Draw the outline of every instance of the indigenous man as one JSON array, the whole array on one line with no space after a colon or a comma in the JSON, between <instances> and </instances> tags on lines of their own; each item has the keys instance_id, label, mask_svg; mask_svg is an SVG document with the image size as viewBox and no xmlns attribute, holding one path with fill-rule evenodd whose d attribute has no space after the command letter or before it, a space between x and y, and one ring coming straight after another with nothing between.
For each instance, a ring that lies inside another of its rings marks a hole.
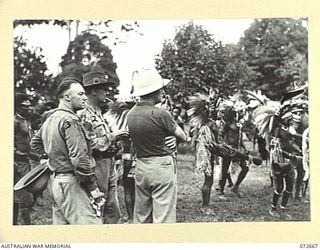
<instances>
[{"instance_id":1,"label":"indigenous man","mask_svg":"<svg viewBox=\"0 0 320 250\"><path fill-rule=\"evenodd\" d=\"M174 106L172 110L172 115L177 124L184 130L184 122L180 115L181 115L182 110L181 107L177 106Z\"/></svg>"},{"instance_id":2,"label":"indigenous man","mask_svg":"<svg viewBox=\"0 0 320 250\"><path fill-rule=\"evenodd\" d=\"M290 100L292 98L303 93L304 89L298 89L291 92L283 93L281 100L277 101L273 101L266 97L249 90L248 93L252 101L258 101L259 104L253 112L253 116L254 122L258 129L261 136L266 139L266 146L269 153L269 161L271 168L271 172L273 180L273 193L271 207L268 213L272 216L290 220L291 216L286 211L287 204L292 193L294 184L295 176L294 162L301 161L302 157L300 148L294 145L293 140L295 136L295 130L290 123L293 111L302 104L300 101ZM281 195L282 198L280 206L280 215L277 211L277 206Z\"/></svg>"},{"instance_id":3,"label":"indigenous man","mask_svg":"<svg viewBox=\"0 0 320 250\"><path fill-rule=\"evenodd\" d=\"M15 96L15 105L14 128L14 183L18 182L22 177L30 171L30 163L29 165L30 157L30 142L32 134L31 124L29 119L31 112L31 103L28 96L25 94L20 93ZM33 204L33 198L32 194L25 190L14 191L13 224L16 225L19 211L20 210L24 224L29 225L30 223L30 211Z\"/></svg>"},{"instance_id":4,"label":"indigenous man","mask_svg":"<svg viewBox=\"0 0 320 250\"><path fill-rule=\"evenodd\" d=\"M219 105L219 96L217 92L218 91L210 90L209 95L197 94L194 96L190 97L190 108L187 115L191 118L190 122L196 127L194 134L194 138L196 142L196 168L204 172L205 179L202 190L202 194L203 202L201 212L208 214L214 214L214 210L209 207L210 196L213 183L213 177L214 157L219 156L224 158L246 160L252 161L257 165L261 164L261 159L257 157L253 157L229 146L228 145L219 143L218 138L218 129L215 121L217 118L217 108Z\"/></svg>"},{"instance_id":5,"label":"indigenous man","mask_svg":"<svg viewBox=\"0 0 320 250\"><path fill-rule=\"evenodd\" d=\"M133 216L135 196L134 168L135 162L135 155L130 137L120 142L121 150L117 153L116 157L118 157L118 166L117 172L119 177L119 183L123 184L124 192L124 200L128 216L126 222L131 224L133 221ZM134 105L135 103L133 99L128 97L122 97L118 96L116 102L109 102L108 112L104 114L104 118L110 127L111 131L128 130L127 121L127 115L129 111Z\"/></svg>"},{"instance_id":6,"label":"indigenous man","mask_svg":"<svg viewBox=\"0 0 320 250\"><path fill-rule=\"evenodd\" d=\"M235 110L231 107L227 107L224 113L224 117L221 124L219 131L219 139L220 143L224 143L230 145L235 148L244 152L247 153L247 151L243 143L242 136L241 124L238 119L236 119L237 115ZM239 191L239 186L242 182L246 176L249 170L246 162L243 158L239 163L241 170L235 183L231 189L232 192L236 193L240 199L242 195ZM220 186L219 195L223 197L224 195L224 190L230 166L232 162L231 158L222 158L222 164Z\"/></svg>"},{"instance_id":7,"label":"indigenous man","mask_svg":"<svg viewBox=\"0 0 320 250\"><path fill-rule=\"evenodd\" d=\"M76 114L77 111L85 107L86 95L82 85L77 79L68 77L62 80L57 90L57 96L59 100L59 106L48 115L41 128L32 139L30 147L39 153L46 153L48 157L48 162L49 168L52 172L48 184L48 188L53 205L53 224L101 224L102 222L99 217L101 204L104 202L103 198L103 193L98 189L94 170L95 164L92 154L90 140L87 136L79 118Z\"/></svg>"},{"instance_id":8,"label":"indigenous man","mask_svg":"<svg viewBox=\"0 0 320 250\"><path fill-rule=\"evenodd\" d=\"M117 193L117 177L115 168L114 159L117 149L115 145L115 140L118 135L127 134L122 130L111 133L111 132L103 117L100 107L106 100L107 90L109 86L108 83L108 77L102 72L98 71L94 71L84 75L83 80L83 85L88 97L85 108L78 113L85 128L91 140L91 144L93 151L93 156L96 162L95 172L97 177L98 188L105 194L106 203L103 211L104 223L109 224L114 224L120 222L120 211Z\"/></svg>"},{"instance_id":9,"label":"indigenous man","mask_svg":"<svg viewBox=\"0 0 320 250\"><path fill-rule=\"evenodd\" d=\"M177 180L176 182L176 160L174 157L174 150L165 145L165 137L172 135L177 137L184 141L192 141L176 123L168 111L164 109L155 107L156 104L161 102L161 93L162 89L169 81L165 82L158 73L155 68L145 68L133 73L133 96L140 96L140 101L128 112L128 123L129 131L136 153L137 158L135 176L135 194L134 223L176 223Z\"/></svg>"}]
</instances>

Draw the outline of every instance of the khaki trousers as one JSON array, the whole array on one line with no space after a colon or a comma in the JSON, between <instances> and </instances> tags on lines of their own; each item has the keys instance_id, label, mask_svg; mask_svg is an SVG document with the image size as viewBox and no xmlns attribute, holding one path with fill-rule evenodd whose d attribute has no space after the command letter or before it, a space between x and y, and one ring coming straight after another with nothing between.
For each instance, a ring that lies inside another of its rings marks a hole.
<instances>
[{"instance_id":1,"label":"khaki trousers","mask_svg":"<svg viewBox=\"0 0 320 250\"><path fill-rule=\"evenodd\" d=\"M177 184L176 171L176 161L173 156L168 155L166 156L157 156L145 158L138 158L136 163L135 182L135 202L133 223L175 223L176 221Z\"/></svg>"},{"instance_id":2,"label":"khaki trousers","mask_svg":"<svg viewBox=\"0 0 320 250\"><path fill-rule=\"evenodd\" d=\"M115 167L113 160L108 158L104 158L106 159L96 160L95 174L96 174L99 190L105 194L106 203L105 204L103 216L104 216L104 224L115 224L119 223L121 216L119 202L117 194L117 178L116 174Z\"/></svg>"},{"instance_id":3,"label":"khaki trousers","mask_svg":"<svg viewBox=\"0 0 320 250\"><path fill-rule=\"evenodd\" d=\"M55 176L51 175L47 187L51 198L53 203L53 224L59 224L57 225L66 224L102 224L101 219L97 217L90 200L86 192L80 185L77 177L71 174L65 174L63 175L57 175Z\"/></svg>"}]
</instances>

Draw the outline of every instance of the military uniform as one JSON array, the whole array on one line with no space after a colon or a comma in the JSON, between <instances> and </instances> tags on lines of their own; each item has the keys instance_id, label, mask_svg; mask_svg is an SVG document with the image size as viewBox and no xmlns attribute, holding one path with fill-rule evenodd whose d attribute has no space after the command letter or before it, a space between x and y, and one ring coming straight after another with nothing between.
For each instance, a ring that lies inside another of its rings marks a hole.
<instances>
[{"instance_id":1,"label":"military uniform","mask_svg":"<svg viewBox=\"0 0 320 250\"><path fill-rule=\"evenodd\" d=\"M88 193L96 189L97 185L94 171L95 161L92 156L92 152L90 142L90 138L87 136L79 118L76 114L62 103L45 121L40 129L32 139L31 144L31 148L40 153L45 152L48 156L48 160L49 168L52 172L47 187L53 203L53 224L102 224L101 219L97 217L96 213L92 206Z\"/></svg>"},{"instance_id":2,"label":"military uniform","mask_svg":"<svg viewBox=\"0 0 320 250\"><path fill-rule=\"evenodd\" d=\"M111 151L110 146L115 151L117 150L112 143L114 139L102 115L101 109L97 107L95 108L91 106L87 102L86 108L82 110L78 113L81 119L82 123L86 130L89 136L91 141L91 145L93 149L93 155L95 159L96 163L95 172L98 179L98 186L101 191L105 193L106 202L105 206L104 215L104 222L108 224L114 224L119 222L120 218L120 211L118 198L117 193L117 178L113 155ZM109 148L110 153L108 156L106 153L105 153Z\"/></svg>"}]
</instances>

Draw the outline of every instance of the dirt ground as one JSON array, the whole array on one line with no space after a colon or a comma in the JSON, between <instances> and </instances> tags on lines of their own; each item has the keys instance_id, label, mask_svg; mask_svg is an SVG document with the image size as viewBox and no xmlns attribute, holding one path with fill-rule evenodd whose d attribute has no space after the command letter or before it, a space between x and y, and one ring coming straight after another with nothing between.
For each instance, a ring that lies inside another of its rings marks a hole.
<instances>
[{"instance_id":1,"label":"dirt ground","mask_svg":"<svg viewBox=\"0 0 320 250\"><path fill-rule=\"evenodd\" d=\"M201 189L204 179L203 174L194 170L194 156L188 152L184 152L185 154L178 155L178 190L177 213L177 223L207 222L261 222L279 220L274 218L269 215L268 211L270 207L273 190L270 186L270 181L267 167L263 166L250 166L250 170L240 188L244 196L243 198L239 198L227 188L225 191L228 201L220 201L217 196L215 189L217 185L217 178L215 178L211 194L210 207L214 210L214 214L204 215L200 211L202 201L201 194ZM309 190L306 196L301 202L290 198L287 208L288 213L292 216L291 221L310 221L311 216L310 211ZM34 206L34 210L31 217L32 224L41 225L45 225L52 224L51 213L51 205L46 192L44 192L44 206ZM123 195L123 187L119 186L118 191L120 204L123 217L122 223L126 221L126 212ZM234 181L236 178L237 170L235 167L232 176Z\"/></svg>"}]
</instances>

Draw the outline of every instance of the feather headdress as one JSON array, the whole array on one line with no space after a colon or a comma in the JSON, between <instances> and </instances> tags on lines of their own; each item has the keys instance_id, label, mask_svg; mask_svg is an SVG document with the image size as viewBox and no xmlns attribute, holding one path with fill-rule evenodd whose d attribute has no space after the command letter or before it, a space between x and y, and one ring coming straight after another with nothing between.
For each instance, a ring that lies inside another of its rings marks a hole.
<instances>
[{"instance_id":1,"label":"feather headdress","mask_svg":"<svg viewBox=\"0 0 320 250\"><path fill-rule=\"evenodd\" d=\"M264 138L268 136L271 132L273 128L274 117L279 110L280 110L281 106L280 102L276 102L271 100L262 105L259 105L254 111L252 115L253 119L253 123L254 123L258 130L260 135Z\"/></svg>"},{"instance_id":2,"label":"feather headdress","mask_svg":"<svg viewBox=\"0 0 320 250\"><path fill-rule=\"evenodd\" d=\"M248 119L249 115L247 111L248 108L245 102L243 100L243 96L239 93L237 93L231 96L228 96L228 99L223 99L220 104L218 108L220 112L220 116L223 117L227 109L229 111L227 112L234 111L235 113L235 119L239 122L243 122Z\"/></svg>"},{"instance_id":3,"label":"feather headdress","mask_svg":"<svg viewBox=\"0 0 320 250\"><path fill-rule=\"evenodd\" d=\"M246 90L248 102L249 102L248 105L249 108L255 108L261 105L264 105L271 100L269 98L262 94L260 90L256 91L250 91Z\"/></svg>"},{"instance_id":4,"label":"feather headdress","mask_svg":"<svg viewBox=\"0 0 320 250\"><path fill-rule=\"evenodd\" d=\"M295 99L283 101L284 100L278 101L273 101L264 95L263 96L259 90L258 92L252 91L246 91L249 102L248 106L254 109L252 116L253 118L253 122L258 129L260 135L264 138L268 136L271 132L273 128L275 116L279 116L282 123L287 123L285 122L292 118L292 114L307 104L307 102L300 99Z\"/></svg>"},{"instance_id":5,"label":"feather headdress","mask_svg":"<svg viewBox=\"0 0 320 250\"><path fill-rule=\"evenodd\" d=\"M209 95L202 94L198 93L193 96L189 97L189 103L190 107L187 111L187 115L191 118L190 122L195 125L201 125L199 126L206 124L210 119L214 119L214 112L216 112L219 105L220 99L219 94L218 92L211 89L210 88Z\"/></svg>"}]
</instances>

